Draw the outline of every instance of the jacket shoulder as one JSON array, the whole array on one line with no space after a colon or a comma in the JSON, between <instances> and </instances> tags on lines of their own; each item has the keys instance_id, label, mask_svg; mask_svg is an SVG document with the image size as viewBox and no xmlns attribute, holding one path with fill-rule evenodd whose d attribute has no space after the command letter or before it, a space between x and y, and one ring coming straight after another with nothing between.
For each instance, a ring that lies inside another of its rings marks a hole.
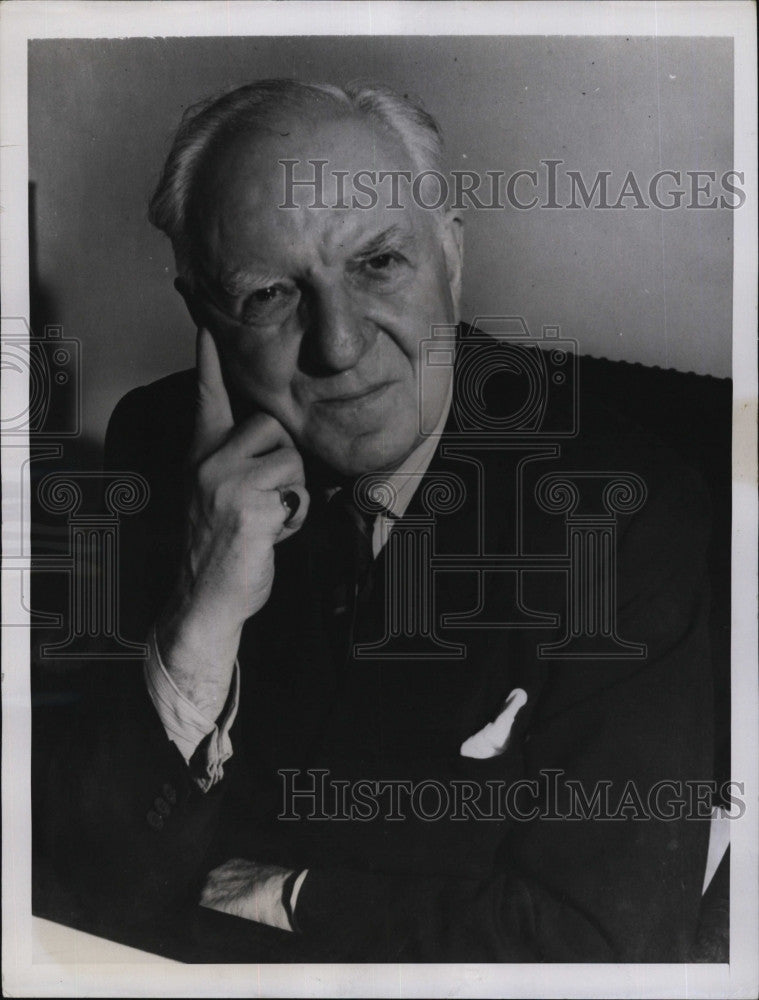
<instances>
[{"instance_id":1,"label":"jacket shoulder","mask_svg":"<svg viewBox=\"0 0 759 1000\"><path fill-rule=\"evenodd\" d=\"M162 378L150 384L133 389L118 402L110 419L106 433L104 465L108 469L130 470L148 474L154 469L166 470L166 464L181 463L188 450L193 430L197 380L195 369L187 369Z\"/></svg>"},{"instance_id":2,"label":"jacket shoulder","mask_svg":"<svg viewBox=\"0 0 759 1000\"><path fill-rule=\"evenodd\" d=\"M111 417L106 435L104 463L106 471L136 473L142 477L148 488L148 503L139 513L122 517L119 526L119 558L122 634L136 641L142 641L169 593L180 556L183 519L181 513L185 503L186 459L193 431L196 376L195 369L176 373L131 391L119 401Z\"/></svg>"}]
</instances>

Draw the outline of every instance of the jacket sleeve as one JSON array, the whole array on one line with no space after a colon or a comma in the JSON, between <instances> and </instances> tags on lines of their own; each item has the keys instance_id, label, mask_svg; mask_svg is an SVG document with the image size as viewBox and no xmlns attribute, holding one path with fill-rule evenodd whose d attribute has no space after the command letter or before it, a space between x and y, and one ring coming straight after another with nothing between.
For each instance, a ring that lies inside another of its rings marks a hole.
<instances>
[{"instance_id":1,"label":"jacket sleeve","mask_svg":"<svg viewBox=\"0 0 759 1000\"><path fill-rule=\"evenodd\" d=\"M71 731L49 763L45 835L58 879L76 894L81 917L86 923L126 926L142 923L183 903L193 891L204 858L214 834L224 789L218 786L204 795L193 781L191 771L174 744L167 737L144 687L141 670L111 668L110 694L94 697L81 706L71 722Z\"/></svg>"}]
</instances>

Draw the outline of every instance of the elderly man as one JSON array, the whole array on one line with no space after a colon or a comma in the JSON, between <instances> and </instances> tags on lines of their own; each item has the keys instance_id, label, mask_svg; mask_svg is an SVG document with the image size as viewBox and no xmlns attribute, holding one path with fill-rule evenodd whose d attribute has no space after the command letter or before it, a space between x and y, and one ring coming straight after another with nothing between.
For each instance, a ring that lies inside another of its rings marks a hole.
<instances>
[{"instance_id":1,"label":"elderly man","mask_svg":"<svg viewBox=\"0 0 759 1000\"><path fill-rule=\"evenodd\" d=\"M55 853L100 927L150 926L153 941L186 957L266 961L677 961L685 958L696 927L708 829L676 808L685 781L710 778L710 668L705 634L703 494L692 474L603 405L582 399L580 431L558 445L524 436L505 444L461 427L462 362L472 338L497 361L499 344L460 326L462 218L424 195L417 179L441 168L441 142L436 124L418 105L383 88L348 89L265 80L234 91L184 118L151 205L151 219L173 241L180 291L197 329L197 371L171 377L122 399L109 428L106 457L111 468L138 470L152 486L148 513L124 525L122 604L133 634L148 640L149 657L83 724L76 754L58 762L53 786L76 814L52 830ZM546 493L548 472L595 476L627 470L645 494L615 521L616 600L606 646L583 657L558 649L567 618L564 520L549 503L527 502ZM427 365L424 347L438 327L450 331L437 343L457 364ZM420 582L414 566L430 563L430 523L439 566ZM359 502L368 473L383 502ZM391 615L415 618L417 628L387 629ZM492 406L510 412L506 380ZM434 507L428 486L456 495ZM524 571L497 559L529 555ZM476 559L494 558L488 573Z\"/></svg>"}]
</instances>

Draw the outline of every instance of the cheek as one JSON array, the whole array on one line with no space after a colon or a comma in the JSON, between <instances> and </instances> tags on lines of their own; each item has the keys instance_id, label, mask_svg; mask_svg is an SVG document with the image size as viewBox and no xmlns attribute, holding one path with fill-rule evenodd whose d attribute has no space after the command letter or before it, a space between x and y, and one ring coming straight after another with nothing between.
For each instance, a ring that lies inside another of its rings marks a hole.
<instances>
[{"instance_id":1,"label":"cheek","mask_svg":"<svg viewBox=\"0 0 759 1000\"><path fill-rule=\"evenodd\" d=\"M297 360L297 346L288 351L288 340L275 336L253 336L249 332L226 339L222 349L227 372L233 384L241 394L258 402L279 397L288 393L295 373Z\"/></svg>"},{"instance_id":2,"label":"cheek","mask_svg":"<svg viewBox=\"0 0 759 1000\"><path fill-rule=\"evenodd\" d=\"M421 341L432 336L434 325L454 323L454 310L449 282L444 267L433 265L422 273L413 287L408 289L393 305L393 312L396 319L396 325L404 344L404 349L416 366L419 359L419 345Z\"/></svg>"},{"instance_id":3,"label":"cheek","mask_svg":"<svg viewBox=\"0 0 759 1000\"><path fill-rule=\"evenodd\" d=\"M430 295L434 298L436 315L434 322L439 322L438 316L442 317L442 322L450 323L455 321L455 307L451 285L448 276L444 261L442 257L430 278L431 284L431 290Z\"/></svg>"}]
</instances>

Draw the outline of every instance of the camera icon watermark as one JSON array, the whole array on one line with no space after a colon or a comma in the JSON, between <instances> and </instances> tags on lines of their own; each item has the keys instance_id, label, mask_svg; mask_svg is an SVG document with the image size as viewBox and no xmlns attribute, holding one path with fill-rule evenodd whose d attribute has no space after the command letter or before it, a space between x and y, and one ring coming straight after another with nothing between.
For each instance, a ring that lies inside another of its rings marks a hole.
<instances>
[{"instance_id":1,"label":"camera icon watermark","mask_svg":"<svg viewBox=\"0 0 759 1000\"><path fill-rule=\"evenodd\" d=\"M43 337L34 337L26 320L21 317L4 317L2 321L2 345L0 353L0 365L4 373L4 403L0 424L0 436L7 438L31 436L35 441L77 437L81 430L81 361L79 340L63 337L62 326L46 325Z\"/></svg>"},{"instance_id":2,"label":"camera icon watermark","mask_svg":"<svg viewBox=\"0 0 759 1000\"><path fill-rule=\"evenodd\" d=\"M419 409L421 434L428 436L435 432L435 425L426 412L425 402L433 392L439 392L439 379L456 368L452 400L452 434L487 439L539 439L558 440L575 437L579 429L579 399L577 341L561 337L559 326L543 326L541 338L532 337L523 317L478 317L461 336L456 326L434 326L431 337L420 343Z\"/></svg>"}]
</instances>

